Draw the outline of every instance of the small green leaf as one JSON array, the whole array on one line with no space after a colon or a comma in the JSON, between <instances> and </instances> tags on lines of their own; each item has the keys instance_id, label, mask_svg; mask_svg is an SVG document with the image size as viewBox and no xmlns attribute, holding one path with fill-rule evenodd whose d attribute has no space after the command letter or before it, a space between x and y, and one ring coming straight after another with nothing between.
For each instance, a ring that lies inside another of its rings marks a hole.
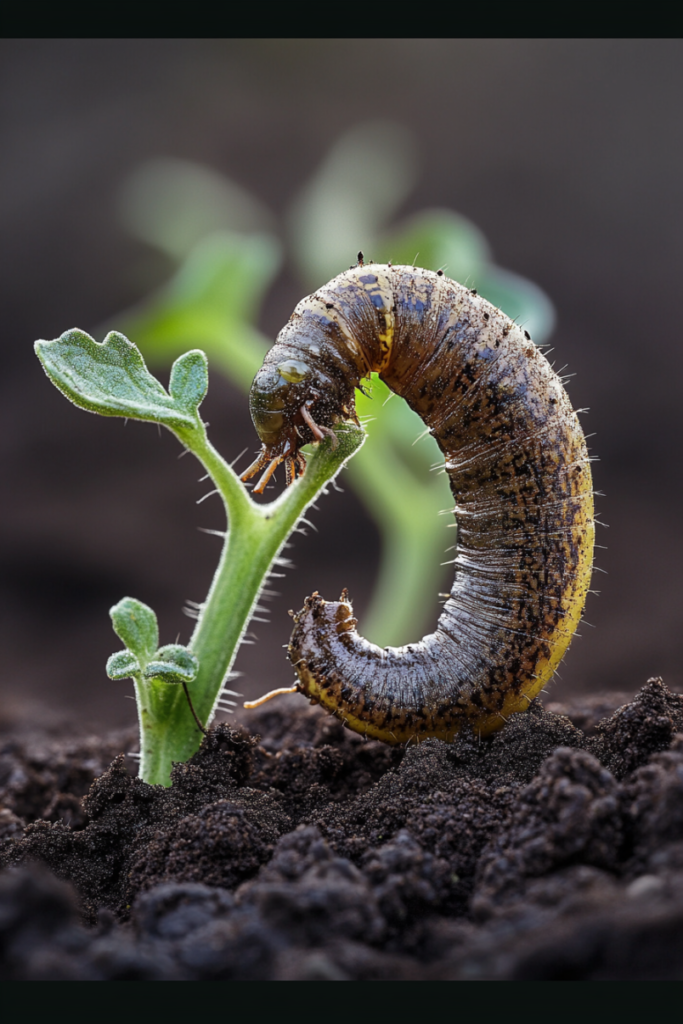
<instances>
[{"instance_id":1,"label":"small green leaf","mask_svg":"<svg viewBox=\"0 0 683 1024\"><path fill-rule=\"evenodd\" d=\"M391 261L396 265L417 265L433 271L443 268L448 277L470 287L479 286L479 275L490 259L489 246L483 234L471 221L448 209L427 209L409 218L383 237L372 257L379 262Z\"/></svg>"},{"instance_id":2,"label":"small green leaf","mask_svg":"<svg viewBox=\"0 0 683 1024\"><path fill-rule=\"evenodd\" d=\"M186 683L194 681L199 669L199 662L195 655L182 645L172 644L160 648L146 667L144 674L145 679L157 678L167 683Z\"/></svg>"},{"instance_id":3,"label":"small green leaf","mask_svg":"<svg viewBox=\"0 0 683 1024\"><path fill-rule=\"evenodd\" d=\"M55 386L79 407L102 415L127 417L158 422L172 428L196 426L196 419L183 404L178 403L149 372L137 347L121 334L111 331L102 343L98 343L84 332L73 328L52 341L39 341L35 343L35 350L48 376Z\"/></svg>"},{"instance_id":4,"label":"small green leaf","mask_svg":"<svg viewBox=\"0 0 683 1024\"><path fill-rule=\"evenodd\" d=\"M198 407L206 395L208 388L208 362L205 354L199 350L192 350L179 357L173 364L170 377L169 388L171 396L179 406L194 416Z\"/></svg>"},{"instance_id":5,"label":"small green leaf","mask_svg":"<svg viewBox=\"0 0 683 1024\"><path fill-rule=\"evenodd\" d=\"M131 651L127 650L123 650L110 656L107 662L106 668L106 672L109 678L115 680L121 680L133 677L141 672L141 667L139 661Z\"/></svg>"},{"instance_id":6,"label":"small green leaf","mask_svg":"<svg viewBox=\"0 0 683 1024\"><path fill-rule=\"evenodd\" d=\"M157 617L153 610L138 600L126 597L110 609L110 615L114 631L130 651L134 653L144 667L155 654L158 644L158 632Z\"/></svg>"}]
</instances>

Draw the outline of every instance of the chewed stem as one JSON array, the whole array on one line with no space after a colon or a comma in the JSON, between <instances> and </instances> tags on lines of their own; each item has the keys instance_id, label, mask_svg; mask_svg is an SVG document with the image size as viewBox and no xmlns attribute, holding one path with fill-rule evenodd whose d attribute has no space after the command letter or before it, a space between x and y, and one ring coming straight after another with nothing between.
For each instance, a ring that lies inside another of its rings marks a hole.
<instances>
[{"instance_id":1,"label":"chewed stem","mask_svg":"<svg viewBox=\"0 0 683 1024\"><path fill-rule=\"evenodd\" d=\"M288 688L279 688L271 691L254 701L250 701L244 702L243 707L248 709L252 709L258 707L276 696L284 694L299 692L300 688L298 684Z\"/></svg>"}]
</instances>

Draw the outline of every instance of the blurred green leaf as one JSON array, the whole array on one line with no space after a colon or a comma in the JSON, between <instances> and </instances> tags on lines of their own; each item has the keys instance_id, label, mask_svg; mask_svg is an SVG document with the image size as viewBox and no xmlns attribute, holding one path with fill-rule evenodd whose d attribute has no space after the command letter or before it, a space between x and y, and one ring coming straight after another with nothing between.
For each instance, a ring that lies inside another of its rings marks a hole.
<instances>
[{"instance_id":1,"label":"blurred green leaf","mask_svg":"<svg viewBox=\"0 0 683 1024\"><path fill-rule=\"evenodd\" d=\"M472 222L448 209L430 209L417 214L383 236L377 248L376 262L392 262L397 265L416 265L433 270L443 269L450 278L464 284L477 277L490 258L489 246L483 234Z\"/></svg>"},{"instance_id":2,"label":"blurred green leaf","mask_svg":"<svg viewBox=\"0 0 683 1024\"><path fill-rule=\"evenodd\" d=\"M362 250L367 258L376 259L375 250L380 231L411 190L415 179L416 165L415 146L411 134L401 126L388 120L358 124L338 139L293 204L288 217L289 237L297 267L306 286L315 289L355 263L358 251Z\"/></svg>"},{"instance_id":3,"label":"blurred green leaf","mask_svg":"<svg viewBox=\"0 0 683 1024\"><path fill-rule=\"evenodd\" d=\"M479 293L527 329L535 342L540 345L550 336L555 324L555 314L553 306L546 294L535 284L522 276L503 269L493 264L489 246L482 232L468 220L449 210L425 210L411 218L383 237L377 248L377 262L391 262L395 264L416 265L432 270L443 269L447 276L470 288L476 288Z\"/></svg>"},{"instance_id":4,"label":"blurred green leaf","mask_svg":"<svg viewBox=\"0 0 683 1024\"><path fill-rule=\"evenodd\" d=\"M547 295L536 284L517 274L493 265L486 266L476 283L479 293L494 305L501 309L511 318L528 331L533 341L538 345L543 344L551 334L555 326L556 318L554 307Z\"/></svg>"},{"instance_id":5,"label":"blurred green leaf","mask_svg":"<svg viewBox=\"0 0 683 1024\"><path fill-rule=\"evenodd\" d=\"M160 249L176 261L182 261L196 245L209 235L219 231L246 233L270 232L273 226L273 218L267 208L247 190L224 176L198 163L175 158L157 158L143 163L126 181L120 197L120 208L123 221L133 235Z\"/></svg>"},{"instance_id":6,"label":"blurred green leaf","mask_svg":"<svg viewBox=\"0 0 683 1024\"><path fill-rule=\"evenodd\" d=\"M280 247L275 239L267 235L246 236L222 232L207 237L194 248L177 272L162 289L122 317L125 330L135 338L149 362L163 363L191 346L199 346L240 386L248 389L265 353L271 344L254 326L262 300L280 266Z\"/></svg>"}]
</instances>

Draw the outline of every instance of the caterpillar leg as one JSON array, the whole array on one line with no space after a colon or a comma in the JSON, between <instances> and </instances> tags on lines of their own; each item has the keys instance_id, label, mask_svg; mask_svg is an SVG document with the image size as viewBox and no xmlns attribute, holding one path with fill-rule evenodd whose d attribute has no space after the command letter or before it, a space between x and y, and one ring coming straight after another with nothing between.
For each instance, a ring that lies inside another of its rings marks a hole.
<instances>
[{"instance_id":1,"label":"caterpillar leg","mask_svg":"<svg viewBox=\"0 0 683 1024\"><path fill-rule=\"evenodd\" d=\"M254 493L263 493L265 487L278 465L282 462L285 457L281 455L271 459L267 454L264 447L257 458L240 477L243 482L248 480L265 467L265 471L254 488Z\"/></svg>"},{"instance_id":2,"label":"caterpillar leg","mask_svg":"<svg viewBox=\"0 0 683 1024\"><path fill-rule=\"evenodd\" d=\"M308 407L309 403L305 403L300 410L302 417L317 441L322 441L326 435L332 438L332 449L335 450L338 444L338 440L334 431L327 427L321 426L315 422L310 414Z\"/></svg>"},{"instance_id":3,"label":"caterpillar leg","mask_svg":"<svg viewBox=\"0 0 683 1024\"><path fill-rule=\"evenodd\" d=\"M290 486L297 476L301 477L305 471L306 467L306 459L302 452L297 452L295 456L290 456L285 459L286 481L286 485Z\"/></svg>"},{"instance_id":4,"label":"caterpillar leg","mask_svg":"<svg viewBox=\"0 0 683 1024\"><path fill-rule=\"evenodd\" d=\"M247 481L261 470L266 469L254 488L254 493L262 494L270 478L279 464L284 461L286 474L286 483L288 487L298 477L302 476L306 468L306 459L302 452L298 452L294 455L282 455L272 458L268 455L264 447L257 458L240 477L243 482Z\"/></svg>"},{"instance_id":5,"label":"caterpillar leg","mask_svg":"<svg viewBox=\"0 0 683 1024\"><path fill-rule=\"evenodd\" d=\"M267 464L268 459L265 453L265 448L262 449L257 458L240 476L241 481L245 482L253 476Z\"/></svg>"}]
</instances>

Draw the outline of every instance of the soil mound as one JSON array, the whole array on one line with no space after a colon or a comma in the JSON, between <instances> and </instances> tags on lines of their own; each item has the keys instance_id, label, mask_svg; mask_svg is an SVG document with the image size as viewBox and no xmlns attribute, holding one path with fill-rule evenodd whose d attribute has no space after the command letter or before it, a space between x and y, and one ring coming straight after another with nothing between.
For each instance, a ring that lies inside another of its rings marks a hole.
<instances>
[{"instance_id":1,"label":"soil mound","mask_svg":"<svg viewBox=\"0 0 683 1024\"><path fill-rule=\"evenodd\" d=\"M560 979L683 978L683 699L654 678L631 700L604 717L621 699L604 695L545 710L538 700L488 740L464 733L451 746L433 739L403 750L364 740L318 709L293 700L251 715L247 727L217 726L191 761L174 767L172 789L148 786L134 776L134 763L125 753L136 741L125 734L80 742L12 741L0 747L0 900L0 977L20 979Z\"/></svg>"}]
</instances>

